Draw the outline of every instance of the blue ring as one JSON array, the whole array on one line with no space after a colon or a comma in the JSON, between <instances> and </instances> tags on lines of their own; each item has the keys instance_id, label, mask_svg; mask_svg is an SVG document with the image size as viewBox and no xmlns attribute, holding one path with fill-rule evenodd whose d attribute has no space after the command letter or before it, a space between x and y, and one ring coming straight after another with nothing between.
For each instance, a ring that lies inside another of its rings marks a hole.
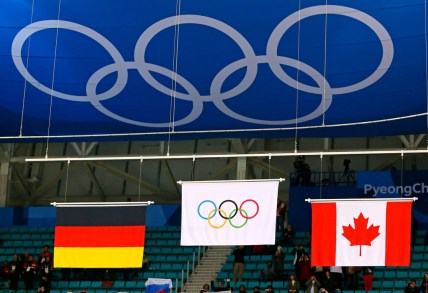
<instances>
[{"instance_id":1,"label":"blue ring","mask_svg":"<svg viewBox=\"0 0 428 293\"><path fill-rule=\"evenodd\" d=\"M208 218L207 217L203 217L200 212L200 207L203 203L208 202L213 204L215 210L214 214L209 218L213 218L216 215L217 211L217 207L215 203L213 201L209 200L205 200L201 202L198 207L198 215L203 219L208 220Z\"/></svg>"}]
</instances>

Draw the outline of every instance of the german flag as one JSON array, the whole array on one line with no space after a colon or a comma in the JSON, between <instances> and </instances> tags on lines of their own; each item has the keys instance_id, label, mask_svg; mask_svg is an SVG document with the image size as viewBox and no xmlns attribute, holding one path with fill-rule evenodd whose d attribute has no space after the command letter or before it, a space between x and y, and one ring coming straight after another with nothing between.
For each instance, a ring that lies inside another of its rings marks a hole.
<instances>
[{"instance_id":1,"label":"german flag","mask_svg":"<svg viewBox=\"0 0 428 293\"><path fill-rule=\"evenodd\" d=\"M65 206L56 208L56 221L54 245L54 267L59 268L138 268L142 266L144 248L145 230L146 206L90 206L68 207Z\"/></svg>"}]
</instances>

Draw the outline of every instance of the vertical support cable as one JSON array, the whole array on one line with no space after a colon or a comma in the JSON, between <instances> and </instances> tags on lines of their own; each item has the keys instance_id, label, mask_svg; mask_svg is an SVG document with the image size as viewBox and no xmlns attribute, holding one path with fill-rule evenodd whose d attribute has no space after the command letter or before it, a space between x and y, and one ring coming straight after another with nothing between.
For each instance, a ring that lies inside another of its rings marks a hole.
<instances>
[{"instance_id":1,"label":"vertical support cable","mask_svg":"<svg viewBox=\"0 0 428 293\"><path fill-rule=\"evenodd\" d=\"M425 73L426 99L427 105L426 103L427 109L426 115L427 123L427 141L426 139L427 145L427 150L428 148L428 45L427 26L427 0L425 0L424 3L424 28L425 48Z\"/></svg>"},{"instance_id":2,"label":"vertical support cable","mask_svg":"<svg viewBox=\"0 0 428 293\"><path fill-rule=\"evenodd\" d=\"M170 153L171 134L175 132L175 123L176 101L177 84L178 66L178 52L180 29L181 2L181 0L176 0L176 23L174 29L174 38L173 57L173 61L171 77L171 91L170 102L169 125L168 136L167 151L167 155L171 154Z\"/></svg>"},{"instance_id":3,"label":"vertical support cable","mask_svg":"<svg viewBox=\"0 0 428 293\"><path fill-rule=\"evenodd\" d=\"M321 154L320 157L320 177L319 181L320 189L319 188L320 192L320 199L322 198L323 184L323 154Z\"/></svg>"},{"instance_id":4,"label":"vertical support cable","mask_svg":"<svg viewBox=\"0 0 428 293\"><path fill-rule=\"evenodd\" d=\"M54 56L54 60L52 74L51 90L50 95L50 101L49 112L48 121L47 138L46 147L45 158L48 158L48 154L50 137L51 119L52 115L53 97L53 94L55 81L56 63L57 55L58 43L59 27L59 23L61 10L61 6L62 0L59 0L58 12L57 17L57 23L56 32L55 43Z\"/></svg>"},{"instance_id":5,"label":"vertical support cable","mask_svg":"<svg viewBox=\"0 0 428 293\"><path fill-rule=\"evenodd\" d=\"M325 126L325 111L326 111L325 107L326 87L326 80L327 60L327 38L328 18L328 0L326 0L325 9L325 15L324 34L325 32L324 39L324 61L323 78L324 76L323 83L323 94L322 99L323 111L322 122L322 126Z\"/></svg>"},{"instance_id":6,"label":"vertical support cable","mask_svg":"<svg viewBox=\"0 0 428 293\"><path fill-rule=\"evenodd\" d=\"M65 204L67 201L68 185L69 176L70 160L67 161L66 178L65 185L64 200Z\"/></svg>"},{"instance_id":7,"label":"vertical support cable","mask_svg":"<svg viewBox=\"0 0 428 293\"><path fill-rule=\"evenodd\" d=\"M25 73L24 84L23 95L22 102L21 117L19 135L21 138L23 134L23 124L24 118L25 106L27 87L27 80L29 72L28 67L29 69L30 46L31 48L31 35L28 39L27 55L26 62L26 69L27 69ZM35 0L33 0L32 3L31 15L30 20L30 24L32 24L33 23L34 11Z\"/></svg>"},{"instance_id":8,"label":"vertical support cable","mask_svg":"<svg viewBox=\"0 0 428 293\"><path fill-rule=\"evenodd\" d=\"M299 103L299 87L300 67L300 48L301 28L301 0L299 0L298 5L298 23L297 50L297 60L296 91L296 99L295 120L295 136L294 147L294 151L297 152L298 148L298 144L297 140L298 136L298 113L299 107L298 109Z\"/></svg>"},{"instance_id":9,"label":"vertical support cable","mask_svg":"<svg viewBox=\"0 0 428 293\"><path fill-rule=\"evenodd\" d=\"M404 153L401 153L401 171L400 186L403 187L403 182L404 166ZM403 188L401 188L401 197L403 197Z\"/></svg>"},{"instance_id":10,"label":"vertical support cable","mask_svg":"<svg viewBox=\"0 0 428 293\"><path fill-rule=\"evenodd\" d=\"M141 185L142 171L142 167L143 159L141 156L140 161L139 170L139 174L138 191L138 202L140 202L141 198Z\"/></svg>"}]
</instances>

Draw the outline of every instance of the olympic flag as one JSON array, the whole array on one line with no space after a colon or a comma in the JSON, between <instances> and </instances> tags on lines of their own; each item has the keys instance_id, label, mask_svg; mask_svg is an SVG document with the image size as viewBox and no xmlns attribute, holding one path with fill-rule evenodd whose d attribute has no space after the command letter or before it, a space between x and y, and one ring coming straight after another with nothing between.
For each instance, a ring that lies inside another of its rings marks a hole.
<instances>
[{"instance_id":1,"label":"olympic flag","mask_svg":"<svg viewBox=\"0 0 428 293\"><path fill-rule=\"evenodd\" d=\"M185 246L206 245L248 245L275 244L276 207L278 191L278 180L268 180L264 181L249 181L239 182L235 181L203 182L183 182L182 189L182 216L181 245Z\"/></svg>"}]
</instances>

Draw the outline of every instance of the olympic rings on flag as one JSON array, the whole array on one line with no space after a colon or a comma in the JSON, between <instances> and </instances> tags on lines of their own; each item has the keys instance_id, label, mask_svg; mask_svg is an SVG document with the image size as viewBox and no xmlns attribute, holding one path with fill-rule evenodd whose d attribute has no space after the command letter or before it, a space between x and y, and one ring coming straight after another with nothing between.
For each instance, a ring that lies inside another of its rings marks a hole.
<instances>
[{"instance_id":1,"label":"olympic rings on flag","mask_svg":"<svg viewBox=\"0 0 428 293\"><path fill-rule=\"evenodd\" d=\"M252 219L258 215L259 211L259 204L255 200L251 199L247 199L242 202L239 207L235 201L231 200L225 200L218 206L211 200L205 200L200 203L197 210L199 217L200 217L208 222L209 226L216 229L224 227L227 222L229 222L230 226L237 229L244 227L247 223L249 219ZM207 218L201 214L201 206L207 203L213 205L213 209L208 213ZM249 216L247 211L242 207L247 203L254 203L256 207L256 210L253 215ZM246 220L240 225L232 223L232 219L236 217L238 213L238 210L241 217ZM225 220L219 225L214 225L211 220L218 214ZM226 203L231 203L236 207L231 210L229 214L221 207Z\"/></svg>"}]
</instances>

